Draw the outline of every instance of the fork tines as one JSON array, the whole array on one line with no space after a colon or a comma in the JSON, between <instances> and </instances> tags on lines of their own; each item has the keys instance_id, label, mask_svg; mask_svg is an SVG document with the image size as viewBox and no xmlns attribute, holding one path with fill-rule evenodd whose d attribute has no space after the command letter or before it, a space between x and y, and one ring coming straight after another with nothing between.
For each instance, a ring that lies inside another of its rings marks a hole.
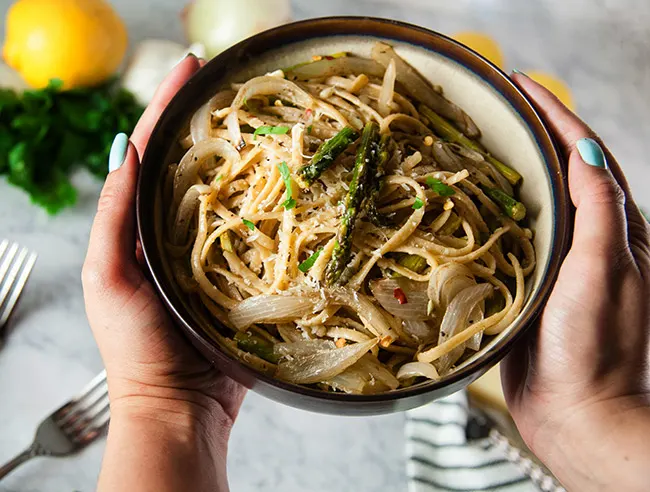
<instances>
[{"instance_id":1,"label":"fork tines","mask_svg":"<svg viewBox=\"0 0 650 492\"><path fill-rule=\"evenodd\" d=\"M0 332L6 324L15 306L31 272L37 257L36 253L30 252L27 248L21 247L16 243L11 243L5 239L0 244Z\"/></svg>"},{"instance_id":2,"label":"fork tines","mask_svg":"<svg viewBox=\"0 0 650 492\"><path fill-rule=\"evenodd\" d=\"M78 444L84 444L94 439L99 432L101 432L110 419L109 402L107 391L106 374L103 370L81 391L79 395L58 409L52 416L55 423L70 440Z\"/></svg>"}]
</instances>

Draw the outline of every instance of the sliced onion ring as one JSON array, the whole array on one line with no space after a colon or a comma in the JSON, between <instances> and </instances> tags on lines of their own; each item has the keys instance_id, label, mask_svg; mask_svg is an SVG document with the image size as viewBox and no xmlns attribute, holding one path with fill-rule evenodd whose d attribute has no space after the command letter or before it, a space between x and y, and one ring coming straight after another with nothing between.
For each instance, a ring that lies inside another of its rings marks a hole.
<instances>
[{"instance_id":1,"label":"sliced onion ring","mask_svg":"<svg viewBox=\"0 0 650 492\"><path fill-rule=\"evenodd\" d=\"M440 377L435 367L431 364L423 362L412 362L402 365L397 373L397 379L406 379L412 377L425 377L432 380L439 380Z\"/></svg>"},{"instance_id":2,"label":"sliced onion ring","mask_svg":"<svg viewBox=\"0 0 650 492\"><path fill-rule=\"evenodd\" d=\"M362 74L375 77L382 77L385 71L385 67L373 60L359 57L342 57L329 60L324 58L318 61L302 65L289 70L286 75L289 79L302 81L319 78L324 78L337 75Z\"/></svg>"},{"instance_id":3,"label":"sliced onion ring","mask_svg":"<svg viewBox=\"0 0 650 492\"><path fill-rule=\"evenodd\" d=\"M221 109L230 105L236 94L232 91L228 90L219 92L195 112L190 123L190 134L194 144L211 137L210 136L210 131L212 127L211 123L212 119L212 113L217 110Z\"/></svg>"},{"instance_id":4,"label":"sliced onion ring","mask_svg":"<svg viewBox=\"0 0 650 492\"><path fill-rule=\"evenodd\" d=\"M274 95L285 101L289 102L303 108L309 108L313 106L315 102L311 95L294 83L288 80L271 76L262 76L249 79L239 90L231 106L234 110L242 107L245 101L259 95Z\"/></svg>"},{"instance_id":5,"label":"sliced onion ring","mask_svg":"<svg viewBox=\"0 0 650 492\"><path fill-rule=\"evenodd\" d=\"M225 158L224 169L223 173L227 173L231 167L236 166L240 161L240 156L236 149L226 140L219 138L211 138L206 140L203 140L192 147L187 151L181 160L174 177L173 192L174 210L176 210L188 189L195 183L198 172L201 167L206 160L215 156L219 156Z\"/></svg>"},{"instance_id":6,"label":"sliced onion ring","mask_svg":"<svg viewBox=\"0 0 650 492\"><path fill-rule=\"evenodd\" d=\"M427 314L427 305L429 300L426 290L426 284L422 282L416 282L405 279L381 279L370 283L370 288L373 295L384 309L393 315L403 320L424 320L430 318ZM395 297L395 289L401 289L406 297L406 302L402 304Z\"/></svg>"},{"instance_id":7,"label":"sliced onion ring","mask_svg":"<svg viewBox=\"0 0 650 492\"><path fill-rule=\"evenodd\" d=\"M367 296L356 291L344 288L340 288L332 292L332 297L335 302L345 306L355 311L367 329L373 334L381 338L381 345L384 346L393 342L398 338L397 334L392 330L390 325L383 314L370 300Z\"/></svg>"},{"instance_id":8,"label":"sliced onion ring","mask_svg":"<svg viewBox=\"0 0 650 492\"><path fill-rule=\"evenodd\" d=\"M280 379L297 384L310 384L325 381L339 374L356 362L379 342L377 338L365 342L346 345L342 348L319 352L306 356L293 358L280 362L275 376Z\"/></svg>"},{"instance_id":9,"label":"sliced onion ring","mask_svg":"<svg viewBox=\"0 0 650 492\"><path fill-rule=\"evenodd\" d=\"M264 295L252 296L237 304L237 306L229 312L229 318L231 322L236 329L241 331L256 323L276 323L289 321L293 321L313 312L320 300L320 297L316 295L276 295Z\"/></svg>"},{"instance_id":10,"label":"sliced onion ring","mask_svg":"<svg viewBox=\"0 0 650 492\"><path fill-rule=\"evenodd\" d=\"M288 343L276 343L273 348L274 354L280 356L302 356L311 355L318 352L336 349L336 347L334 343L328 340L315 339L313 340L304 340Z\"/></svg>"},{"instance_id":11,"label":"sliced onion ring","mask_svg":"<svg viewBox=\"0 0 650 492\"><path fill-rule=\"evenodd\" d=\"M439 345L463 330L468 326L470 315L478 305L494 292L494 287L490 284L485 283L466 288L457 294L448 306L441 324L438 343ZM438 371L442 374L446 373L451 366L462 356L465 348L464 344L455 348L440 358L437 363Z\"/></svg>"},{"instance_id":12,"label":"sliced onion ring","mask_svg":"<svg viewBox=\"0 0 650 492\"><path fill-rule=\"evenodd\" d=\"M427 344L437 338L438 330L431 325L431 324L421 320L404 320L402 323L402 328L404 332L415 340L420 344Z\"/></svg>"}]
</instances>

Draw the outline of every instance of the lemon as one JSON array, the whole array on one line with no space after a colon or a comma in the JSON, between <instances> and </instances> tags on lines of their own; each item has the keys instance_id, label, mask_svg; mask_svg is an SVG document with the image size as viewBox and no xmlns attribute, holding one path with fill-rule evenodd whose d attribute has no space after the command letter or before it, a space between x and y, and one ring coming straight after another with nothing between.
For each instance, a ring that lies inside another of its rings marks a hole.
<instances>
[{"instance_id":1,"label":"lemon","mask_svg":"<svg viewBox=\"0 0 650 492\"><path fill-rule=\"evenodd\" d=\"M455 40L469 47L487 59L500 68L503 69L504 65L504 55L498 43L492 38L486 34L478 32L468 31L456 33L453 37Z\"/></svg>"},{"instance_id":2,"label":"lemon","mask_svg":"<svg viewBox=\"0 0 650 492\"><path fill-rule=\"evenodd\" d=\"M524 71L529 77L545 87L557 97L566 107L572 111L575 111L575 104L571 89L570 89L566 83L554 76L544 72L532 70L530 71Z\"/></svg>"},{"instance_id":3,"label":"lemon","mask_svg":"<svg viewBox=\"0 0 650 492\"><path fill-rule=\"evenodd\" d=\"M97 85L113 75L123 59L127 46L127 33L123 23L108 3L102 0L17 0L8 11L5 24L6 33L3 53L6 63L20 73L28 84L36 88L46 87L50 79L58 78L62 80L66 89Z\"/></svg>"}]
</instances>

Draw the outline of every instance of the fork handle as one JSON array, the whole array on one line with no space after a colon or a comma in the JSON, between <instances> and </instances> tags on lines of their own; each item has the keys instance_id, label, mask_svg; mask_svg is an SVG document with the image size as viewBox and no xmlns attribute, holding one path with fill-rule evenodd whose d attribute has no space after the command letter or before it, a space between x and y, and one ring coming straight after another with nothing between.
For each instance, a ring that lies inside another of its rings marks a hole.
<instances>
[{"instance_id":1,"label":"fork handle","mask_svg":"<svg viewBox=\"0 0 650 492\"><path fill-rule=\"evenodd\" d=\"M548 474L538 465L531 460L524 452L513 446L509 439L502 434L494 428L490 430L489 437L490 442L506 454L506 459L520 468L522 472L528 476L542 492L567 492L565 488L558 483L553 477Z\"/></svg>"},{"instance_id":2,"label":"fork handle","mask_svg":"<svg viewBox=\"0 0 650 492\"><path fill-rule=\"evenodd\" d=\"M21 453L16 456L2 467L0 467L0 480L10 473L19 466L30 459L37 456L43 454L39 452L39 447L35 442L32 445Z\"/></svg>"}]
</instances>

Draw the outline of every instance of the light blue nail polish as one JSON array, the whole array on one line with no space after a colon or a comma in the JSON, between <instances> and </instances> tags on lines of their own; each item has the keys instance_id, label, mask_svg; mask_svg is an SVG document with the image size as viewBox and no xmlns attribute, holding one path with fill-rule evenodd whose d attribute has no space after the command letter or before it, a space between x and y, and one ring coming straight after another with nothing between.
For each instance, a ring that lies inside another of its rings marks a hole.
<instances>
[{"instance_id":1,"label":"light blue nail polish","mask_svg":"<svg viewBox=\"0 0 650 492\"><path fill-rule=\"evenodd\" d=\"M582 138L575 144L581 157L584 162L589 165L600 168L607 168L607 161L601 146L594 140L590 138Z\"/></svg>"},{"instance_id":2,"label":"light blue nail polish","mask_svg":"<svg viewBox=\"0 0 650 492\"><path fill-rule=\"evenodd\" d=\"M124 133L118 133L115 137L111 147L109 156L108 169L109 173L118 169L123 163L125 159L128 146L128 136Z\"/></svg>"},{"instance_id":3,"label":"light blue nail polish","mask_svg":"<svg viewBox=\"0 0 650 492\"><path fill-rule=\"evenodd\" d=\"M530 77L525 73L517 69L513 69L512 72L515 74L521 75L528 78Z\"/></svg>"}]
</instances>

